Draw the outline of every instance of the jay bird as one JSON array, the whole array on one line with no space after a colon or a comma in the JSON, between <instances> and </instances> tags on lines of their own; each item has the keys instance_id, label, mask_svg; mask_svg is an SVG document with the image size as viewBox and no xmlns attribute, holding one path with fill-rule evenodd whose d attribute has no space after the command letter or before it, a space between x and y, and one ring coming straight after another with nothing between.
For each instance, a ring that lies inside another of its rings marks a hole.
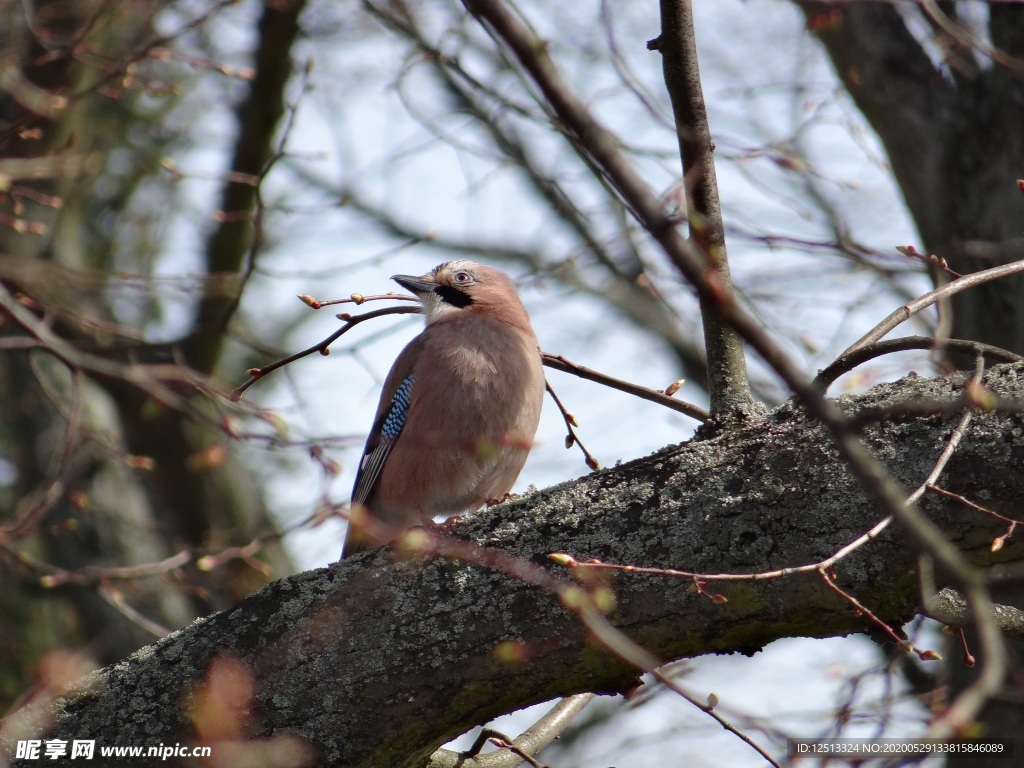
<instances>
[{"instance_id":1,"label":"jay bird","mask_svg":"<svg viewBox=\"0 0 1024 768\"><path fill-rule=\"evenodd\" d=\"M503 498L512 488L527 458L538 424L545 388L540 349L527 313L509 276L498 270L465 259L444 263L422 276L395 275L391 278L417 296L425 316L425 329L402 350L386 378L373 425L360 461L352 497L350 520L342 558L381 544L359 526L362 516L402 530L425 523L434 517L476 509L488 501Z\"/></svg>"}]
</instances>

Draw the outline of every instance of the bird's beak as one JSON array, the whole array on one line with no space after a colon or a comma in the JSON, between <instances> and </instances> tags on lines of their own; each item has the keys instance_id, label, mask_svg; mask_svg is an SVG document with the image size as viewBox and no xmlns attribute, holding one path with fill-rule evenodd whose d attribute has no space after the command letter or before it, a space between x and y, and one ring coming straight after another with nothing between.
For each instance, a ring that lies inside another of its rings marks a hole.
<instances>
[{"instance_id":1,"label":"bird's beak","mask_svg":"<svg viewBox=\"0 0 1024 768\"><path fill-rule=\"evenodd\" d=\"M399 284L399 285L416 294L428 293L434 290L438 286L430 274L418 277L407 275L394 275L390 278Z\"/></svg>"}]
</instances>

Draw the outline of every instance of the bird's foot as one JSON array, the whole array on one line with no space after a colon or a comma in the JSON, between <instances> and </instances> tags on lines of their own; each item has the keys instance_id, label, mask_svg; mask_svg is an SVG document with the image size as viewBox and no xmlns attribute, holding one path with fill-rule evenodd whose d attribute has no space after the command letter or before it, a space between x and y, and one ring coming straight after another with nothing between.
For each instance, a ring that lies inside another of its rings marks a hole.
<instances>
[{"instance_id":1,"label":"bird's foot","mask_svg":"<svg viewBox=\"0 0 1024 768\"><path fill-rule=\"evenodd\" d=\"M451 529L453 527L463 520L463 515L453 515L442 522L434 524L436 529L442 533L448 533Z\"/></svg>"}]
</instances>

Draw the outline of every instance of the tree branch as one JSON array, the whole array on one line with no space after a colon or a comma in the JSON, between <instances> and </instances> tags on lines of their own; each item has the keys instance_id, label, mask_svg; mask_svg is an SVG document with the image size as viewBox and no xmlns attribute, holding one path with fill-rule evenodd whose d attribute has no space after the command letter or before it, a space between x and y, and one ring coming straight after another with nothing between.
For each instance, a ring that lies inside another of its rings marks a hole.
<instances>
[{"instance_id":1,"label":"tree branch","mask_svg":"<svg viewBox=\"0 0 1024 768\"><path fill-rule=\"evenodd\" d=\"M867 333L851 345L840 355L841 359L880 339L915 314L937 302L967 289L1024 271L1024 259L1018 261L965 275L929 292L898 308Z\"/></svg>"},{"instance_id":2,"label":"tree branch","mask_svg":"<svg viewBox=\"0 0 1024 768\"><path fill-rule=\"evenodd\" d=\"M511 743L516 749L534 756L561 733L595 696L588 693L568 697L559 702L542 718ZM447 749L440 749L432 755L427 768L515 768L524 762L517 754L509 750L501 750L484 755L465 756Z\"/></svg>"},{"instance_id":3,"label":"tree branch","mask_svg":"<svg viewBox=\"0 0 1024 768\"><path fill-rule=\"evenodd\" d=\"M955 627L965 627L971 625L971 617L969 605L962 595L950 588L943 588L923 607L926 615L948 626ZM1008 605L995 605L995 617L1001 631L1005 634L1020 640L1024 640L1024 610Z\"/></svg>"},{"instance_id":4,"label":"tree branch","mask_svg":"<svg viewBox=\"0 0 1024 768\"><path fill-rule=\"evenodd\" d=\"M682 400L678 400L665 393L615 378L571 362L562 356L543 353L542 358L545 366L615 389L666 407L705 423L710 416L704 409Z\"/></svg>"},{"instance_id":5,"label":"tree branch","mask_svg":"<svg viewBox=\"0 0 1024 768\"><path fill-rule=\"evenodd\" d=\"M708 364L711 413L713 421L725 424L755 415L741 337L716 309L720 302L733 303L735 299L729 268L713 153L714 149L701 87L691 0L661 0L661 33L659 49L662 53L664 76L673 108L684 175L684 187L691 240L705 259L708 272L706 278L719 296L701 295L701 313Z\"/></svg>"},{"instance_id":6,"label":"tree branch","mask_svg":"<svg viewBox=\"0 0 1024 768\"><path fill-rule=\"evenodd\" d=\"M211 660L228 652L249 666L256 689L248 731L253 739L296 733L318 752L318 766L422 766L437 747L478 723L522 706L582 691L614 693L635 685L635 668L595 646L559 599L510 575L487 567L400 553L381 548L332 566L275 582L233 608L192 625L98 675L60 705L55 734L61 738L91 738L103 744L171 743L191 737L186 697L202 683ZM503 554L542 564L552 551L574 551L584 558L703 571L759 571L816 561L869 529L885 514L830 445L827 429L789 404L767 419L722 439L693 442L465 517L452 532ZM712 652L751 652L784 635L829 636L865 630L867 622L813 576L726 585L727 603L717 604L679 588L677 579L622 573L602 584L616 596L611 622L650 653L666 660ZM1024 416L979 412L946 468L941 485L955 492L987 491L986 507L1006 512L1024 496L1024 479L1012 459L1024 450ZM917 557L898 527L893 526L835 566L835 583L887 623L900 623L915 613ZM907 422L901 418L865 429L865 440L877 457L900 457L888 463L895 480L910 487L929 476L959 414ZM918 503L976 565L1024 560L1024 543L1012 540L994 554L989 544L1002 522L966 513L958 501L931 493ZM910 378L835 401L846 416L884 403L894 408L926 396L956 402L968 377L959 374L943 379ZM1024 398L1024 364L1001 366L986 373L986 385L1001 397ZM978 595L966 596L977 611Z\"/></svg>"},{"instance_id":7,"label":"tree branch","mask_svg":"<svg viewBox=\"0 0 1024 768\"><path fill-rule=\"evenodd\" d=\"M978 342L955 339L937 339L933 337L910 336L867 344L843 353L839 358L820 371L813 382L824 391L841 376L868 361L884 355L900 351L917 350L941 350L949 352L957 352L967 355L980 355L994 362L1015 362L1024 360L1021 356L1000 348Z\"/></svg>"}]
</instances>

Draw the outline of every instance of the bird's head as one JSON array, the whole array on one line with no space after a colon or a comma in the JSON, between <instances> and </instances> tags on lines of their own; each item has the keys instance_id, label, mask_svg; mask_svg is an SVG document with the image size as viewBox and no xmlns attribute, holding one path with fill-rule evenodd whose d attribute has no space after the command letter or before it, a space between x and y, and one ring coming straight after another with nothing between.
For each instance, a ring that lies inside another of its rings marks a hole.
<instances>
[{"instance_id":1,"label":"bird's head","mask_svg":"<svg viewBox=\"0 0 1024 768\"><path fill-rule=\"evenodd\" d=\"M423 307L427 325L442 319L465 314L490 314L507 321L521 317L528 323L527 316L512 280L504 272L481 264L466 260L457 260L441 264L422 276L394 275L390 278L416 295Z\"/></svg>"}]
</instances>

